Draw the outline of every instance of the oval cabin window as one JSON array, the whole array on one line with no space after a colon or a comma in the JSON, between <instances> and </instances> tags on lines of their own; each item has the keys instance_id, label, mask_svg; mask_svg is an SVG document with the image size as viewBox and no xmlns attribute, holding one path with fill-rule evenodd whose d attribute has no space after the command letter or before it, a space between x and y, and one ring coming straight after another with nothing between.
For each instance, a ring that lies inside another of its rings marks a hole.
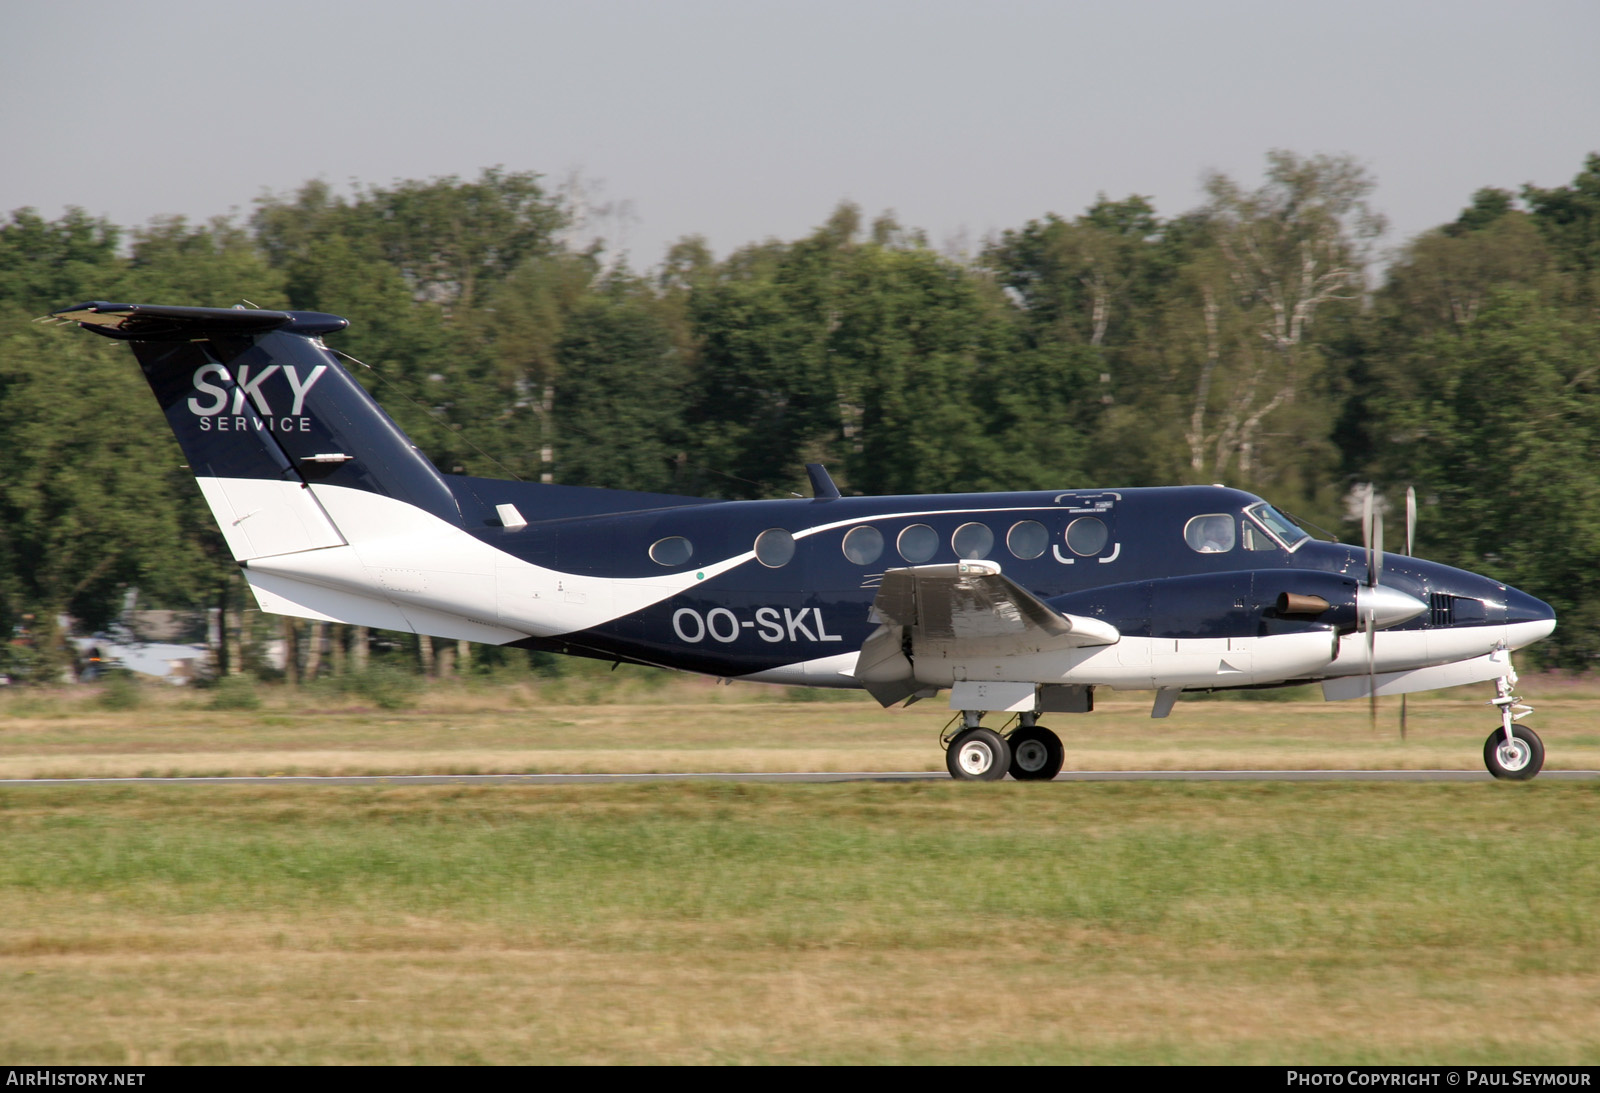
<instances>
[{"instance_id":1,"label":"oval cabin window","mask_svg":"<svg viewBox=\"0 0 1600 1093\"><path fill-rule=\"evenodd\" d=\"M1066 530L1065 536L1068 547L1077 555L1086 557L1096 555L1104 548L1109 537L1109 532L1105 523L1096 517L1082 517L1073 521Z\"/></svg>"},{"instance_id":2,"label":"oval cabin window","mask_svg":"<svg viewBox=\"0 0 1600 1093\"><path fill-rule=\"evenodd\" d=\"M1006 541L1008 550L1017 558L1025 560L1033 559L1042 555L1048 547L1049 533L1042 523L1031 520L1023 520L1013 525L1007 534Z\"/></svg>"},{"instance_id":3,"label":"oval cabin window","mask_svg":"<svg viewBox=\"0 0 1600 1093\"><path fill-rule=\"evenodd\" d=\"M779 568L787 564L793 558L795 551L795 541L793 535L785 529L769 529L758 536L755 542L755 551L757 559L765 566L772 568Z\"/></svg>"},{"instance_id":4,"label":"oval cabin window","mask_svg":"<svg viewBox=\"0 0 1600 1093\"><path fill-rule=\"evenodd\" d=\"M651 546L649 553L650 559L663 566L679 566L687 563L692 556L693 550L692 545L688 539L680 536L673 536L659 540Z\"/></svg>"},{"instance_id":5,"label":"oval cabin window","mask_svg":"<svg viewBox=\"0 0 1600 1093\"><path fill-rule=\"evenodd\" d=\"M850 530L845 536L842 543L842 550L848 561L858 565L867 565L878 560L884 550L884 541L882 533L872 526L859 526Z\"/></svg>"},{"instance_id":6,"label":"oval cabin window","mask_svg":"<svg viewBox=\"0 0 1600 1093\"><path fill-rule=\"evenodd\" d=\"M939 548L939 535L929 526L922 524L914 524L904 529L897 538L897 548L903 559L914 564L925 562L932 558Z\"/></svg>"}]
</instances>

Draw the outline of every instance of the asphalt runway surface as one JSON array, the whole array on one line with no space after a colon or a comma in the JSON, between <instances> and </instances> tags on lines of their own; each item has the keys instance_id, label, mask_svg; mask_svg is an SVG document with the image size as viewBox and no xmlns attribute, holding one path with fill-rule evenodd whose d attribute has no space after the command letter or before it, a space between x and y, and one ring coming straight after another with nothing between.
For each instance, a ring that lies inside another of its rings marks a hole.
<instances>
[{"instance_id":1,"label":"asphalt runway surface","mask_svg":"<svg viewBox=\"0 0 1600 1093\"><path fill-rule=\"evenodd\" d=\"M112 785L147 786L262 785L348 786L423 785L549 785L655 783L701 781L763 783L912 782L952 781L945 772L794 772L770 773L695 772L691 773L423 775L181 777L142 777L51 779L0 779L0 787ZM1190 770L1186 771L1063 771L1053 780L1058 783L1142 781L1415 782L1494 782L1487 771L1443 770ZM1600 770L1542 771L1536 780L1582 781L1600 779Z\"/></svg>"}]
</instances>

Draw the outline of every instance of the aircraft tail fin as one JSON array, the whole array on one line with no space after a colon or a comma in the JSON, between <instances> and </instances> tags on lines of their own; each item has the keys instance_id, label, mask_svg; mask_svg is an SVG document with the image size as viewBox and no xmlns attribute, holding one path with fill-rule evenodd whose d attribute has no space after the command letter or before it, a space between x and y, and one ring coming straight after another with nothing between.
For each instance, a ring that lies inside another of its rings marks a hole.
<instances>
[{"instance_id":1,"label":"aircraft tail fin","mask_svg":"<svg viewBox=\"0 0 1600 1093\"><path fill-rule=\"evenodd\" d=\"M310 486L342 487L392 498L459 527L462 523L458 501L438 471L323 344L320 337L349 325L339 316L308 312L154 306L95 301L54 312L55 317L130 344L237 561L342 545L347 539Z\"/></svg>"}]
</instances>

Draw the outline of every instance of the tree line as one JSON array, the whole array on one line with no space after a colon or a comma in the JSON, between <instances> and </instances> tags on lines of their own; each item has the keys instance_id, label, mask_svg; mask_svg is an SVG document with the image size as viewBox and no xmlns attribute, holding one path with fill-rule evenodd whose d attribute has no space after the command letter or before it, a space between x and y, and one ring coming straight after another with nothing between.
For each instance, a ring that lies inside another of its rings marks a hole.
<instances>
[{"instance_id":1,"label":"tree line","mask_svg":"<svg viewBox=\"0 0 1600 1093\"><path fill-rule=\"evenodd\" d=\"M975 255L945 255L888 212L870 220L847 202L803 238L749 244L719 260L700 237L685 237L642 272L581 241L575 208L533 174L486 169L477 177L403 181L339 194L320 180L258 202L249 218L192 223L176 216L129 229L72 209L53 221L21 208L0 227L0 633L31 624L33 640L6 646L0 672L51 675L54 618L66 613L92 631L115 618L128 587L166 606L227 605L238 578L156 406L122 347L32 322L48 311L86 299L320 310L347 316L353 327L329 342L443 471L742 499L805 492L804 463L824 462L845 492L879 494L1222 482L1262 494L1312 527L1349 539L1352 491L1368 481L1390 499L1414 484L1421 502L1418 553L1507 580L1553 603L1561 622L1552 641L1533 651L1548 664L1583 669L1600 648L1600 238L1600 155L1590 155L1570 186L1477 191L1456 219L1407 241L1381 270L1373 178L1352 158L1273 151L1257 188L1213 174L1198 208L1164 219L1146 197L1101 198L1076 217L1048 214L990 238Z\"/></svg>"}]
</instances>

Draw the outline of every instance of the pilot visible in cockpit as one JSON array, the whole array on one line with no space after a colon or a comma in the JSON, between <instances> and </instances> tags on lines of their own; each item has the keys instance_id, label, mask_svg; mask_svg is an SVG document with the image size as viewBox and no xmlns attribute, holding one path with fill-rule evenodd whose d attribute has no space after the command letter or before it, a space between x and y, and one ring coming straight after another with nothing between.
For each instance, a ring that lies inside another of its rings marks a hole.
<instances>
[{"instance_id":1,"label":"pilot visible in cockpit","mask_svg":"<svg viewBox=\"0 0 1600 1093\"><path fill-rule=\"evenodd\" d=\"M1211 514L1192 518L1186 526L1184 534L1185 540L1190 547L1200 553L1225 553L1233 550L1235 539L1235 524L1232 516L1227 514Z\"/></svg>"}]
</instances>

